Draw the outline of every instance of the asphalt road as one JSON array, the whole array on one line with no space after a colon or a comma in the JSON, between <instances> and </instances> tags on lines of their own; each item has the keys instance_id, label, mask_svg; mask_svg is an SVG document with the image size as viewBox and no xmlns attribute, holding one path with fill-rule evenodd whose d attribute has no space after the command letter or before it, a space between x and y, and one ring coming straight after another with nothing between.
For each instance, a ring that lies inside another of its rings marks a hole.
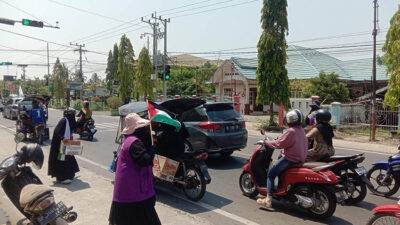
<instances>
[{"instance_id":1,"label":"asphalt road","mask_svg":"<svg viewBox=\"0 0 400 225\"><path fill-rule=\"evenodd\" d=\"M303 224L366 224L368 218L372 215L371 210L377 205L396 202L392 199L388 199L373 195L368 193L366 200L357 206L338 206L333 217L326 221L316 221L304 215L303 213L292 206L278 202L274 202L274 210L264 210L259 207L253 199L250 199L242 195L237 182L242 171L241 168L250 154L253 148L253 143L262 138L261 136L249 135L248 147L239 152L235 152L232 157L226 159L222 159L217 156L213 156L208 159L207 163L212 180L211 184L207 186L207 192L204 198L198 203L192 203L186 200L182 193L178 190L168 185L162 185L158 190L160 201L187 212L203 217L216 224L251 224L255 225L274 224L294 224L298 225ZM93 142L84 142L84 152L82 156L86 160L79 162L85 164L90 164L91 168L105 174L107 176L113 176L96 167L96 165L107 168L112 158L112 152L118 147L114 142L118 125L118 117L94 115L98 131ZM386 159L389 155L385 154L366 153L366 159L362 164L368 169L373 162ZM49 126L52 130L61 116L61 112L54 110L50 110ZM11 129L15 130L15 121L0 118L0 126L6 129ZM359 153L352 150L346 149L336 149L337 154L343 155Z\"/></svg>"}]
</instances>

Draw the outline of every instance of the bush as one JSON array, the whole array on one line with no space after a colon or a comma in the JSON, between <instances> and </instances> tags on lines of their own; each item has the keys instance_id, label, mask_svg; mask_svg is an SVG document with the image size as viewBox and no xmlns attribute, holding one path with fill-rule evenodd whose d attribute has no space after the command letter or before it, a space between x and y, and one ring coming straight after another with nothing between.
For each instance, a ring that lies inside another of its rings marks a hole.
<instances>
[{"instance_id":1,"label":"bush","mask_svg":"<svg viewBox=\"0 0 400 225\"><path fill-rule=\"evenodd\" d=\"M103 100L98 96L94 96L92 99L93 102L100 102Z\"/></svg>"},{"instance_id":2,"label":"bush","mask_svg":"<svg viewBox=\"0 0 400 225\"><path fill-rule=\"evenodd\" d=\"M257 128L258 130L273 131L281 131L284 129L280 127L279 127L275 121L274 120L274 124L269 125L269 119L265 119L267 120L260 120L258 123Z\"/></svg>"},{"instance_id":3,"label":"bush","mask_svg":"<svg viewBox=\"0 0 400 225\"><path fill-rule=\"evenodd\" d=\"M82 106L82 101L80 100L75 100L73 103L72 107L76 110L79 110L77 111L81 110Z\"/></svg>"},{"instance_id":4,"label":"bush","mask_svg":"<svg viewBox=\"0 0 400 225\"><path fill-rule=\"evenodd\" d=\"M120 107L123 103L121 99L115 96L111 96L113 97L109 97L107 100L107 105L112 109L118 109L118 107Z\"/></svg>"}]
</instances>

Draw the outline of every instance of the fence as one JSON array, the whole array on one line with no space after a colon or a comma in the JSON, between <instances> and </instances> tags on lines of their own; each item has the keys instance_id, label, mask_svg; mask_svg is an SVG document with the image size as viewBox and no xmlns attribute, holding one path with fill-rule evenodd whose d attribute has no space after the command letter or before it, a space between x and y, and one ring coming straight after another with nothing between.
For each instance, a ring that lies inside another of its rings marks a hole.
<instances>
[{"instance_id":1,"label":"fence","mask_svg":"<svg viewBox=\"0 0 400 225\"><path fill-rule=\"evenodd\" d=\"M342 104L341 107L340 125L355 126L370 126L371 120L371 104ZM385 107L378 103L376 110L376 116L377 128L380 129L392 131L398 130L399 126L399 109L390 109Z\"/></svg>"}]
</instances>

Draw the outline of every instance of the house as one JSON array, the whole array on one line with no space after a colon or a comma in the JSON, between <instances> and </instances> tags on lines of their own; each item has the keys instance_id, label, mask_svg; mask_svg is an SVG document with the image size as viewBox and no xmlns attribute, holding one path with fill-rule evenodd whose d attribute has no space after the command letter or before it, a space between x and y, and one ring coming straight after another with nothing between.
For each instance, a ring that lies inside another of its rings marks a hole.
<instances>
[{"instance_id":1,"label":"house","mask_svg":"<svg viewBox=\"0 0 400 225\"><path fill-rule=\"evenodd\" d=\"M288 76L290 80L304 80L317 77L321 71L328 72L333 72L337 74L342 81L346 82L350 90L350 97L354 99L363 95L371 91L372 63L372 59L361 59L345 61L340 60L329 55L318 51L314 49L291 45L287 49L288 59L286 67L288 71ZM236 58L234 57L224 61L218 68L212 77L210 82L215 85L215 95L221 99L229 98L234 92L242 97L241 103L251 111L265 111L266 107L261 105L256 104L257 91L256 84L256 80L257 58ZM388 78L386 68L381 65L377 65L377 88L381 88L387 85Z\"/></svg>"}]
</instances>

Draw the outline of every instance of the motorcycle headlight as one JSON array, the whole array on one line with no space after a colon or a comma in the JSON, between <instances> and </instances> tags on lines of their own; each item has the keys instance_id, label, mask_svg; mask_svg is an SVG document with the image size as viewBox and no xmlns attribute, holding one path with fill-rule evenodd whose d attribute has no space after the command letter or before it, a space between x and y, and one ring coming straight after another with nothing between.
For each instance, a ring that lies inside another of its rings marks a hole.
<instances>
[{"instance_id":1,"label":"motorcycle headlight","mask_svg":"<svg viewBox=\"0 0 400 225\"><path fill-rule=\"evenodd\" d=\"M0 164L0 168L7 168L13 166L16 162L16 158L14 157L10 157L6 159Z\"/></svg>"}]
</instances>

